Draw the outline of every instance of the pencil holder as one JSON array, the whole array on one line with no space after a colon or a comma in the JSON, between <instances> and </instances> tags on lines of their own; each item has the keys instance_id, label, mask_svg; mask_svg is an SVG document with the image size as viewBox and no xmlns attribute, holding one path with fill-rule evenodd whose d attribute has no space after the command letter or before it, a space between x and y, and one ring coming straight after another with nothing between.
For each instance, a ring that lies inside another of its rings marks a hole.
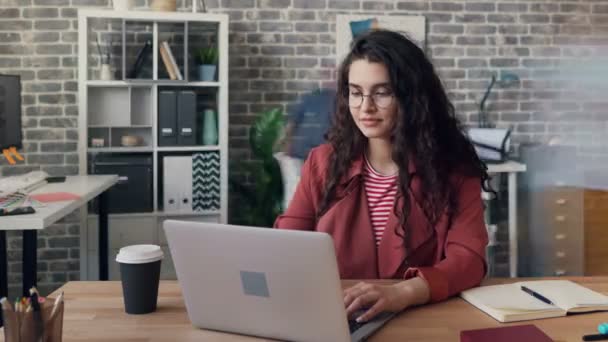
<instances>
[{"instance_id":1,"label":"pencil holder","mask_svg":"<svg viewBox=\"0 0 608 342\"><path fill-rule=\"evenodd\" d=\"M4 320L4 342L62 342L62 336L64 305L62 297L55 305L55 299L48 298L42 303L40 303L40 311L26 309L26 311L16 310L10 304L1 306Z\"/></svg>"}]
</instances>

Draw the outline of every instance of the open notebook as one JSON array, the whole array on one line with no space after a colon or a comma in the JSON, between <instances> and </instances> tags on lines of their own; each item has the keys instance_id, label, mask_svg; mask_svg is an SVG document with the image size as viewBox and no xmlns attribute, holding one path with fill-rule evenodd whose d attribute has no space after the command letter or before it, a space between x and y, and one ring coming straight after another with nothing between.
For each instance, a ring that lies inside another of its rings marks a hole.
<instances>
[{"instance_id":1,"label":"open notebook","mask_svg":"<svg viewBox=\"0 0 608 342\"><path fill-rule=\"evenodd\" d=\"M468 302L501 322L510 322L564 316L570 313L577 313L604 310L608 310L608 297L567 280L544 280L542 281L528 281L502 285L484 286L470 289L462 292L461 297ZM521 289L522 285L550 300L554 305L548 304Z\"/></svg>"}]
</instances>

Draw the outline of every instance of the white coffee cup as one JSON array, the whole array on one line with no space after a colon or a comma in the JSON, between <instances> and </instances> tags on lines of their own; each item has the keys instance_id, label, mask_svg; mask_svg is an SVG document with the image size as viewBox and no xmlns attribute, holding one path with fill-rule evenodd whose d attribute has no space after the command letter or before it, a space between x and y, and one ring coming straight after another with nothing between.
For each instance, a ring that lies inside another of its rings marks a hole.
<instances>
[{"instance_id":1,"label":"white coffee cup","mask_svg":"<svg viewBox=\"0 0 608 342\"><path fill-rule=\"evenodd\" d=\"M163 259L164 254L160 246L156 245L151 245L143 244L141 245L133 245L124 247L120 249L118 255L117 253L116 261L120 263L131 264L136 264L149 263L157 261Z\"/></svg>"}]
</instances>

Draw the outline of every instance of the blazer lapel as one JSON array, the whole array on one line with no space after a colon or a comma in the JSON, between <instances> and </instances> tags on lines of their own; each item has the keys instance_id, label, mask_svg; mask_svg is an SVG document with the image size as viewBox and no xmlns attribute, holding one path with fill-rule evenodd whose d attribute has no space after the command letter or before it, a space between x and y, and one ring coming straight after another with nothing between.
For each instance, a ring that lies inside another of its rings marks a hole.
<instances>
[{"instance_id":1,"label":"blazer lapel","mask_svg":"<svg viewBox=\"0 0 608 342\"><path fill-rule=\"evenodd\" d=\"M404 232L403 228L399 225L399 219L395 213L391 211L382 239L378 248L378 266L380 278L394 278L397 272L405 260L434 235L434 230L419 204L414 195L419 187L419 181L413 178L409 193L410 205L410 212L406 226L410 228ZM409 245L406 250L403 238L404 234L411 234L408 238ZM397 208L403 208L403 200L400 198Z\"/></svg>"}]
</instances>

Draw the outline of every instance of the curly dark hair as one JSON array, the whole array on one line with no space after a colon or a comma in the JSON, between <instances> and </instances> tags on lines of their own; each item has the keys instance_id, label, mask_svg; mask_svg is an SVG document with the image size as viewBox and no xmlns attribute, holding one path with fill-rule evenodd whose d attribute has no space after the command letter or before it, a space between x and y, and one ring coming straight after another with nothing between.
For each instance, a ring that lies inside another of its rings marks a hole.
<instances>
[{"instance_id":1,"label":"curly dark hair","mask_svg":"<svg viewBox=\"0 0 608 342\"><path fill-rule=\"evenodd\" d=\"M431 62L417 45L400 33L384 30L375 30L358 37L352 44L351 50L342 62L338 75L336 112L326 138L336 152L331 154L324 194L317 216L325 214L334 199L337 185L354 161L364 153L367 145L367 139L358 128L351 115L348 103L349 89L348 73L351 65L355 60L365 59L370 62L384 64L390 76L390 84L399 108L395 126L391 131L392 159L399 166L397 198L402 197L404 206L399 209L396 200L393 209L400 220L400 225L406 232L406 224L411 206L409 192L411 179L408 170L409 163L414 162L417 176L421 179L422 198L417 198L431 225L435 225L446 208L450 218L456 206L457 189L450 176L456 172L473 177L479 177L483 190L492 191L487 186L488 175L486 166L479 158L455 114L455 110ZM408 233L404 235L397 231L403 238L406 246Z\"/></svg>"}]
</instances>

